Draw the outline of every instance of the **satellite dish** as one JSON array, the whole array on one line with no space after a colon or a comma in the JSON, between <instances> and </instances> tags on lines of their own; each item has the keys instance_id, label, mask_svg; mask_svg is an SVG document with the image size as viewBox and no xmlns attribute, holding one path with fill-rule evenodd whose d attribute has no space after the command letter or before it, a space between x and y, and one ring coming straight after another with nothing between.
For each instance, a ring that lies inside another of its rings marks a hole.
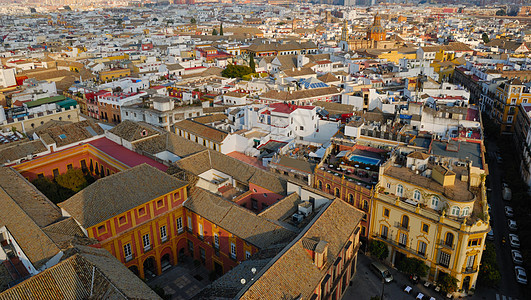
<instances>
[{"instance_id":1,"label":"satellite dish","mask_svg":"<svg viewBox=\"0 0 531 300\"><path fill-rule=\"evenodd\" d=\"M253 274L255 274L257 270L255 270L257 269L253 267L251 270Z\"/></svg>"},{"instance_id":2,"label":"satellite dish","mask_svg":"<svg viewBox=\"0 0 531 300\"><path fill-rule=\"evenodd\" d=\"M241 282L242 286L243 285L247 282L246 281L243 277L240 282Z\"/></svg>"}]
</instances>

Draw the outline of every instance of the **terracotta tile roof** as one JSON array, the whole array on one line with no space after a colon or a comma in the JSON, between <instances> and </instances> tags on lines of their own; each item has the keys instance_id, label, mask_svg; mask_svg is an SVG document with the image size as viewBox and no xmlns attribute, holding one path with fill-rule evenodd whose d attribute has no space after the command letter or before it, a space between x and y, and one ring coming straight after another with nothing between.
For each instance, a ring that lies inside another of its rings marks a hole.
<instances>
[{"instance_id":1,"label":"terracotta tile roof","mask_svg":"<svg viewBox=\"0 0 531 300\"><path fill-rule=\"evenodd\" d=\"M147 164L142 164L132 168L98 180L59 205L78 221L83 228L88 228L115 216L182 187L186 186L187 184Z\"/></svg>"},{"instance_id":2,"label":"terracotta tile roof","mask_svg":"<svg viewBox=\"0 0 531 300\"><path fill-rule=\"evenodd\" d=\"M211 141L218 143L222 143L228 135L229 133L200 123L196 121L192 120L182 120L182 121L175 123L174 126L177 129L181 129L192 134Z\"/></svg>"},{"instance_id":3,"label":"terracotta tile roof","mask_svg":"<svg viewBox=\"0 0 531 300\"><path fill-rule=\"evenodd\" d=\"M32 155L45 152L47 150L45 146L41 140L36 140L30 141L24 138L24 140L0 145L0 164L3 164L15 161L19 159L27 157L28 155Z\"/></svg>"},{"instance_id":4,"label":"terracotta tile roof","mask_svg":"<svg viewBox=\"0 0 531 300\"><path fill-rule=\"evenodd\" d=\"M271 99L281 101L285 101L305 99L309 98L326 96L335 95L340 93L340 89L333 87L326 87L322 88L317 88L304 90L300 90L291 92L271 90L260 95L260 99Z\"/></svg>"},{"instance_id":5,"label":"terracotta tile roof","mask_svg":"<svg viewBox=\"0 0 531 300\"><path fill-rule=\"evenodd\" d=\"M193 118L192 120L199 123L204 124L208 124L216 122L221 121L227 120L227 116L224 114L214 114L210 115L207 115Z\"/></svg>"},{"instance_id":6,"label":"terracotta tile roof","mask_svg":"<svg viewBox=\"0 0 531 300\"><path fill-rule=\"evenodd\" d=\"M254 280L247 283L235 298L240 299L280 299L293 298L310 299L316 289L346 244L361 220L363 213L345 202L337 198L328 205L322 209L320 214L316 217L315 221L306 227L304 232L300 235L255 276ZM320 270L315 265L311 256L305 248L313 246L310 239L328 242L328 254L325 267Z\"/></svg>"},{"instance_id":7,"label":"terracotta tile roof","mask_svg":"<svg viewBox=\"0 0 531 300\"><path fill-rule=\"evenodd\" d=\"M44 227L62 218L60 209L52 203L32 185L16 171L10 168L0 167L0 227L5 226L17 242L33 265L37 268L57 254L61 250L42 229Z\"/></svg>"},{"instance_id":8,"label":"terracotta tile roof","mask_svg":"<svg viewBox=\"0 0 531 300\"><path fill-rule=\"evenodd\" d=\"M295 233L283 227L255 214L251 211L246 209L231 201L222 198L201 188L197 188L193 190L190 198L184 203L184 206L233 234L258 247L262 248L272 244L290 240L295 234Z\"/></svg>"},{"instance_id":9,"label":"terracotta tile roof","mask_svg":"<svg viewBox=\"0 0 531 300\"><path fill-rule=\"evenodd\" d=\"M324 75L316 77L321 81L326 83L331 82L336 82L341 80L339 79L332 74L331 73L327 73Z\"/></svg>"},{"instance_id":10,"label":"terracotta tile roof","mask_svg":"<svg viewBox=\"0 0 531 300\"><path fill-rule=\"evenodd\" d=\"M34 132L39 136L46 134L59 147L71 144L95 137L99 135L103 135L104 133L103 129L92 121L90 120L84 120L76 123L60 124L49 126L45 128L37 128Z\"/></svg>"},{"instance_id":11,"label":"terracotta tile roof","mask_svg":"<svg viewBox=\"0 0 531 300\"><path fill-rule=\"evenodd\" d=\"M304 68L296 69L287 69L283 70L284 74L289 77L304 76L316 74L317 73L310 68L308 67L302 67Z\"/></svg>"},{"instance_id":12,"label":"terracotta tile roof","mask_svg":"<svg viewBox=\"0 0 531 300\"><path fill-rule=\"evenodd\" d=\"M141 122L136 122L128 120L124 120L116 126L110 130L111 133L116 135L127 141L132 142L152 136L159 135L159 131L155 130L151 125L145 124Z\"/></svg>"},{"instance_id":13,"label":"terracotta tile roof","mask_svg":"<svg viewBox=\"0 0 531 300\"><path fill-rule=\"evenodd\" d=\"M218 152L209 149L182 159L176 162L176 166L189 172L195 175L198 175L211 169L215 169L231 176L236 180L244 184L252 183L278 194L285 195L286 193L286 181L280 178L274 174L247 164L238 160Z\"/></svg>"},{"instance_id":14,"label":"terracotta tile roof","mask_svg":"<svg viewBox=\"0 0 531 300\"><path fill-rule=\"evenodd\" d=\"M99 299L162 299L106 250L82 246L78 246L74 249L76 253L52 267L9 289L0 294L0 300L17 299L27 300L40 299L44 300L51 299L91 299L95 297Z\"/></svg>"},{"instance_id":15,"label":"terracotta tile roof","mask_svg":"<svg viewBox=\"0 0 531 300\"><path fill-rule=\"evenodd\" d=\"M187 139L179 136L173 133L167 133L162 135L156 136L146 140L139 142L135 144L135 148L148 153L152 154L156 154L166 150L182 158L197 153L206 149L207 148Z\"/></svg>"},{"instance_id":16,"label":"terracotta tile roof","mask_svg":"<svg viewBox=\"0 0 531 300\"><path fill-rule=\"evenodd\" d=\"M301 203L300 197L297 193L293 193L278 201L274 204L270 206L258 214L258 216L263 217L267 219L274 220L284 220L294 214L298 209L298 204Z\"/></svg>"},{"instance_id":17,"label":"terracotta tile roof","mask_svg":"<svg viewBox=\"0 0 531 300\"><path fill-rule=\"evenodd\" d=\"M337 102L336 102L317 101L313 103L313 105L322 107L330 113L341 113L346 114L355 112L354 111L354 106L346 104L337 103Z\"/></svg>"}]
</instances>

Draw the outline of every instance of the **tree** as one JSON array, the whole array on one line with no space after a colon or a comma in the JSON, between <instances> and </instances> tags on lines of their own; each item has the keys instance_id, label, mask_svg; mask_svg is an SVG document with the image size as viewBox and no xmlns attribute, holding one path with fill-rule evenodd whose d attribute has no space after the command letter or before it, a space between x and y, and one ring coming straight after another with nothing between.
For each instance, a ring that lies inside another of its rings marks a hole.
<instances>
[{"instance_id":1,"label":"tree","mask_svg":"<svg viewBox=\"0 0 531 300\"><path fill-rule=\"evenodd\" d=\"M385 243L381 241L374 240L370 242L369 247L369 251L373 257L375 257L378 259L382 260L388 257L389 253L389 249Z\"/></svg>"},{"instance_id":2,"label":"tree","mask_svg":"<svg viewBox=\"0 0 531 300\"><path fill-rule=\"evenodd\" d=\"M486 248L482 255L481 266L478 273L478 284L488 287L494 287L498 284L501 279L501 277L497 263L496 256L496 251L493 243L487 242L486 244Z\"/></svg>"},{"instance_id":3,"label":"tree","mask_svg":"<svg viewBox=\"0 0 531 300\"><path fill-rule=\"evenodd\" d=\"M458 281L455 277L443 272L440 272L437 280L437 284L441 287L441 290L446 293L452 293L456 291L458 287L457 285Z\"/></svg>"},{"instance_id":4,"label":"tree","mask_svg":"<svg viewBox=\"0 0 531 300\"><path fill-rule=\"evenodd\" d=\"M501 9L497 11L496 12L496 16L505 16L506 14L505 10Z\"/></svg>"},{"instance_id":5,"label":"tree","mask_svg":"<svg viewBox=\"0 0 531 300\"><path fill-rule=\"evenodd\" d=\"M397 269L402 272L408 274L414 274L420 277L424 277L427 275L429 268L422 260L415 258L407 258L407 257L399 261L397 265Z\"/></svg>"},{"instance_id":6,"label":"tree","mask_svg":"<svg viewBox=\"0 0 531 300\"><path fill-rule=\"evenodd\" d=\"M192 17L190 21L191 24L196 24L197 23L196 19Z\"/></svg>"},{"instance_id":7,"label":"tree","mask_svg":"<svg viewBox=\"0 0 531 300\"><path fill-rule=\"evenodd\" d=\"M252 73L256 73L256 68L254 58L254 56L251 52L249 64L250 69L251 67Z\"/></svg>"},{"instance_id":8,"label":"tree","mask_svg":"<svg viewBox=\"0 0 531 300\"><path fill-rule=\"evenodd\" d=\"M223 22L222 24L221 22L220 27L219 35L223 36L224 35L223 26Z\"/></svg>"},{"instance_id":9,"label":"tree","mask_svg":"<svg viewBox=\"0 0 531 300\"><path fill-rule=\"evenodd\" d=\"M218 31L214 28L212 32L212 35L218 35Z\"/></svg>"},{"instance_id":10,"label":"tree","mask_svg":"<svg viewBox=\"0 0 531 300\"><path fill-rule=\"evenodd\" d=\"M88 185L88 183L84 175L82 170L75 168L69 170L64 174L57 176L56 181L59 186L77 193Z\"/></svg>"},{"instance_id":11,"label":"tree","mask_svg":"<svg viewBox=\"0 0 531 300\"><path fill-rule=\"evenodd\" d=\"M252 73L252 69L250 67L237 65L230 64L226 67L227 68L221 72L222 76L230 78L241 78L245 75Z\"/></svg>"},{"instance_id":12,"label":"tree","mask_svg":"<svg viewBox=\"0 0 531 300\"><path fill-rule=\"evenodd\" d=\"M490 40L488 34L484 32L482 35L482 40L483 40L485 44L489 42Z\"/></svg>"},{"instance_id":13,"label":"tree","mask_svg":"<svg viewBox=\"0 0 531 300\"><path fill-rule=\"evenodd\" d=\"M157 19L156 17L151 20L154 22L158 22L158 17Z\"/></svg>"}]
</instances>

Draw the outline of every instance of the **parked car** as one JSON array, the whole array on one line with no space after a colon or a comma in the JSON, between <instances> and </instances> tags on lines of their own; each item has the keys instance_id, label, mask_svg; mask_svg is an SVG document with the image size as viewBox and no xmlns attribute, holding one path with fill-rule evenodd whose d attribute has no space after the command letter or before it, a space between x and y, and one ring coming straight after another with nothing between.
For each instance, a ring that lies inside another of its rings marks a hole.
<instances>
[{"instance_id":1,"label":"parked car","mask_svg":"<svg viewBox=\"0 0 531 300\"><path fill-rule=\"evenodd\" d=\"M523 264L523 258L519 250L511 250L513 262L516 264Z\"/></svg>"},{"instance_id":2,"label":"parked car","mask_svg":"<svg viewBox=\"0 0 531 300\"><path fill-rule=\"evenodd\" d=\"M513 207L507 206L505 206L505 215L508 217L512 217L514 216L514 212L512 208Z\"/></svg>"},{"instance_id":3,"label":"parked car","mask_svg":"<svg viewBox=\"0 0 531 300\"><path fill-rule=\"evenodd\" d=\"M491 228L491 232L490 230L489 233L488 233L486 238L488 239L486 240L494 241L494 232Z\"/></svg>"},{"instance_id":4,"label":"parked car","mask_svg":"<svg viewBox=\"0 0 531 300\"><path fill-rule=\"evenodd\" d=\"M393 277L389 271L387 267L385 267L382 263L378 262L373 262L370 267L373 272L381 279L382 279L387 283L391 282L393 281Z\"/></svg>"},{"instance_id":5,"label":"parked car","mask_svg":"<svg viewBox=\"0 0 531 300\"><path fill-rule=\"evenodd\" d=\"M512 193L510 188L508 187L504 187L502 190L502 194L503 200L508 201L510 201L512 198Z\"/></svg>"},{"instance_id":6,"label":"parked car","mask_svg":"<svg viewBox=\"0 0 531 300\"><path fill-rule=\"evenodd\" d=\"M515 266L515 270L516 280L518 283L526 285L527 283L527 279L526 272L524 268L520 266Z\"/></svg>"},{"instance_id":7,"label":"parked car","mask_svg":"<svg viewBox=\"0 0 531 300\"><path fill-rule=\"evenodd\" d=\"M511 247L516 248L520 248L520 242L518 236L515 234L509 234L509 239Z\"/></svg>"},{"instance_id":8,"label":"parked car","mask_svg":"<svg viewBox=\"0 0 531 300\"><path fill-rule=\"evenodd\" d=\"M516 231L517 230L517 226L516 221L512 220L513 219L508 219L507 222L508 222L508 226L509 230L514 231Z\"/></svg>"}]
</instances>

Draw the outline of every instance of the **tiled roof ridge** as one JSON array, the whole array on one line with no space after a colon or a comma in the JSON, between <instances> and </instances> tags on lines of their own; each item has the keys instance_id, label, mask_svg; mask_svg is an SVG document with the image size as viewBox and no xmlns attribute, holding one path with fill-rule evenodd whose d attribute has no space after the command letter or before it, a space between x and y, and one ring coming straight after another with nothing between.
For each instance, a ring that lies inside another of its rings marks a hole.
<instances>
[{"instance_id":1,"label":"tiled roof ridge","mask_svg":"<svg viewBox=\"0 0 531 300\"><path fill-rule=\"evenodd\" d=\"M28 216L37 227L41 228L41 229L49 225L51 225L49 224L43 227L39 226L33 218L33 217L28 214L16 200L14 200L12 196L5 190L3 186L0 185L0 187L9 198L13 200L13 201L24 213L24 214ZM44 200L50 204L54 208L58 211L60 212L61 211L59 207L58 207L52 202L41 192L32 184L28 181L27 183L29 183L27 186L32 189L32 190L38 194L43 197ZM27 181L21 174L16 171L11 167L9 167L9 170L17 176L21 178L22 180ZM50 223L52 224L58 221L57 220L52 223Z\"/></svg>"},{"instance_id":2,"label":"tiled roof ridge","mask_svg":"<svg viewBox=\"0 0 531 300\"><path fill-rule=\"evenodd\" d=\"M274 257L256 274L253 281L249 281L239 292L235 298L236 299L240 299L254 283L259 280L261 276L267 272L271 266L275 264L277 260L290 250L294 245L300 241L302 241L306 234L309 230L319 219L330 206L334 201L329 201L331 202L325 204L318 213L300 233Z\"/></svg>"}]
</instances>

